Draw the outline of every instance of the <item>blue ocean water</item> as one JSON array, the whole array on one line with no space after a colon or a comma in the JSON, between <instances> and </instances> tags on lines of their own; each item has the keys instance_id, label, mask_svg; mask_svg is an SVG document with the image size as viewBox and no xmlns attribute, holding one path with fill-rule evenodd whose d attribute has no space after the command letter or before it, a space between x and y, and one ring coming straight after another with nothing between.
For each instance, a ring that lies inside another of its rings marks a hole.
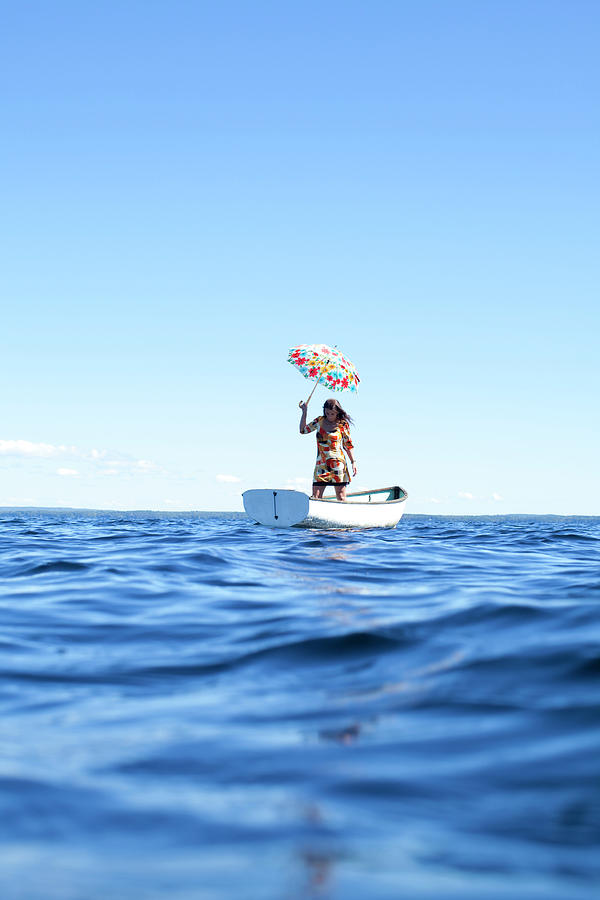
<instances>
[{"instance_id":1,"label":"blue ocean water","mask_svg":"<svg viewBox=\"0 0 600 900\"><path fill-rule=\"evenodd\" d=\"M404 516L397 529L378 532L271 531L237 514L166 514L0 510L0 896L9 900L220 900L430 898L597 898L600 879L600 518L465 518Z\"/></svg>"}]
</instances>

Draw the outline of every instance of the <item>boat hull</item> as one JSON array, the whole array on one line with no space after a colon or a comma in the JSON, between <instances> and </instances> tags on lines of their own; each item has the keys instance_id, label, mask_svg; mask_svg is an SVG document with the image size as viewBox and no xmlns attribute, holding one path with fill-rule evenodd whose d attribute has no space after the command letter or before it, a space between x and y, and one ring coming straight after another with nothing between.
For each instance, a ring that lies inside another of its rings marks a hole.
<instances>
[{"instance_id":1,"label":"boat hull","mask_svg":"<svg viewBox=\"0 0 600 900\"><path fill-rule=\"evenodd\" d=\"M291 490L257 489L244 492L243 497L244 508L249 517L260 524L275 528L296 527L327 529L364 528L394 528L403 514L407 495L400 487L378 492L395 491L398 496L382 501L367 499L377 495L376 490L370 494L365 492L354 497L350 496L346 502L329 499L314 500L305 493Z\"/></svg>"}]
</instances>

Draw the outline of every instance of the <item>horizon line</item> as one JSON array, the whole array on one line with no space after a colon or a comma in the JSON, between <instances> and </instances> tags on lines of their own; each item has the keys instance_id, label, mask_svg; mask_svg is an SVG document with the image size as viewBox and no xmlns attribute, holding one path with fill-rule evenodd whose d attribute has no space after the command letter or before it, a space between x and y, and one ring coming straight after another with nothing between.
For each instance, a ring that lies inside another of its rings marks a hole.
<instances>
[{"instance_id":1,"label":"horizon line","mask_svg":"<svg viewBox=\"0 0 600 900\"><path fill-rule=\"evenodd\" d=\"M53 506L0 506L0 512L55 511L110 513L148 513L185 514L215 514L247 516L246 512L242 510L184 509L120 508ZM600 512L596 514L562 513L525 513L521 512L507 513L416 513L406 512L402 517L445 517L478 518L482 517L491 518L527 517L544 518L600 518Z\"/></svg>"}]
</instances>

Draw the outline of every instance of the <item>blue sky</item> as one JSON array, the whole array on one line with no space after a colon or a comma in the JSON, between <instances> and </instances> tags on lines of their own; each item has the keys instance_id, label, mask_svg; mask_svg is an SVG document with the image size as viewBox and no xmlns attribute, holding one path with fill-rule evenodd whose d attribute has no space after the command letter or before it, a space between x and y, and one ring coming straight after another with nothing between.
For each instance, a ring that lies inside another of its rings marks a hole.
<instances>
[{"instance_id":1,"label":"blue sky","mask_svg":"<svg viewBox=\"0 0 600 900\"><path fill-rule=\"evenodd\" d=\"M598 426L599 73L600 6L591 0L332 2L38 2L3 5L0 50L2 109L2 414L0 421L0 504L157 509L241 509L240 493L251 486L308 486L314 459L313 438L297 434L298 400L309 393L305 382L286 361L290 345L317 342L337 344L356 365L362 379L360 395L348 395L359 469L356 488L399 483L409 491L410 512L599 514ZM309 412L316 414L328 393L318 388Z\"/></svg>"}]
</instances>

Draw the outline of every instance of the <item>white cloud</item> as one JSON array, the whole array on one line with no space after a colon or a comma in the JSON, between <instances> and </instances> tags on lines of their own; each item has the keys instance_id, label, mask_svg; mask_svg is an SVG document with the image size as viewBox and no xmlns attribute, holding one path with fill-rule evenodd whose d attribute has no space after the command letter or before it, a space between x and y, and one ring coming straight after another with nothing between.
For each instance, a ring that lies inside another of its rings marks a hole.
<instances>
[{"instance_id":1,"label":"white cloud","mask_svg":"<svg viewBox=\"0 0 600 900\"><path fill-rule=\"evenodd\" d=\"M218 482L227 483L236 483L241 481L241 478L234 475L228 474L217 474L215 477Z\"/></svg>"},{"instance_id":2,"label":"white cloud","mask_svg":"<svg viewBox=\"0 0 600 900\"><path fill-rule=\"evenodd\" d=\"M495 492L492 495L493 500L496 501L502 501L504 498L499 494Z\"/></svg>"},{"instance_id":3,"label":"white cloud","mask_svg":"<svg viewBox=\"0 0 600 900\"><path fill-rule=\"evenodd\" d=\"M442 503L440 502L442 501L437 498L429 498L428 502L435 504L437 504Z\"/></svg>"},{"instance_id":4,"label":"white cloud","mask_svg":"<svg viewBox=\"0 0 600 900\"><path fill-rule=\"evenodd\" d=\"M100 474L135 474L153 472L157 472L166 473L155 463L146 459L133 460L129 458L113 458L109 459L104 458L95 460L106 467L100 470Z\"/></svg>"},{"instance_id":5,"label":"white cloud","mask_svg":"<svg viewBox=\"0 0 600 900\"><path fill-rule=\"evenodd\" d=\"M75 448L71 448L64 446L59 446L43 443L36 443L24 440L0 440L0 454L4 455L34 457L48 457L61 454L72 453Z\"/></svg>"},{"instance_id":6,"label":"white cloud","mask_svg":"<svg viewBox=\"0 0 600 900\"><path fill-rule=\"evenodd\" d=\"M20 439L0 439L0 456L11 457L15 460L29 461L33 465L35 460L53 460L55 465L62 463L61 468L54 470L61 476L79 477L82 472L91 476L120 475L128 477L138 477L152 473L156 475L164 475L169 474L157 464L146 458L137 458L125 453L95 448L87 451L72 445L58 445L42 442L36 442ZM79 465L80 470L72 466Z\"/></svg>"},{"instance_id":7,"label":"white cloud","mask_svg":"<svg viewBox=\"0 0 600 900\"><path fill-rule=\"evenodd\" d=\"M37 457L44 458L64 456L71 457L114 468L121 468L136 471L144 471L157 470L159 466L147 459L135 459L128 455L116 452L112 455L117 458L109 459L107 450L101 450L94 448L89 451L82 450L75 446L57 445L41 442L37 443L22 439L14 440L0 439L0 455L24 457Z\"/></svg>"},{"instance_id":8,"label":"white cloud","mask_svg":"<svg viewBox=\"0 0 600 900\"><path fill-rule=\"evenodd\" d=\"M154 470L158 468L156 464L148 460L141 459L137 461L136 466L138 469L146 471L150 470Z\"/></svg>"},{"instance_id":9,"label":"white cloud","mask_svg":"<svg viewBox=\"0 0 600 900\"><path fill-rule=\"evenodd\" d=\"M458 496L463 499L472 500L474 499L474 495L472 493L468 492L464 492L460 491L459 493L458 491Z\"/></svg>"}]
</instances>

